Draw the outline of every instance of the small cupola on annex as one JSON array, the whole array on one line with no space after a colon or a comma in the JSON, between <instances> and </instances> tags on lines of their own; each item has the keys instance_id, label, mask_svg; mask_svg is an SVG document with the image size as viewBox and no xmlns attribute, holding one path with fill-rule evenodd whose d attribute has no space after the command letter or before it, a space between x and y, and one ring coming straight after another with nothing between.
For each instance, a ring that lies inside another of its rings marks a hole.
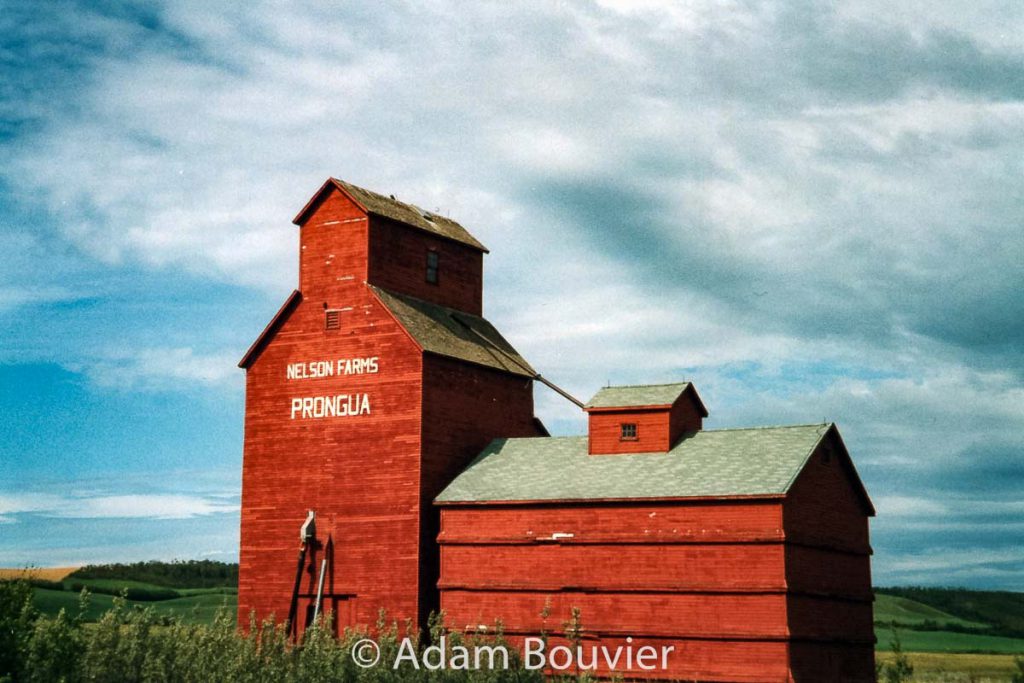
<instances>
[{"instance_id":1,"label":"small cupola on annex","mask_svg":"<svg viewBox=\"0 0 1024 683\"><path fill-rule=\"evenodd\" d=\"M684 434L701 430L703 418L709 414L692 384L687 382L660 385L611 386L603 388L583 406L589 417L589 453L593 455L668 452Z\"/></svg>"}]
</instances>

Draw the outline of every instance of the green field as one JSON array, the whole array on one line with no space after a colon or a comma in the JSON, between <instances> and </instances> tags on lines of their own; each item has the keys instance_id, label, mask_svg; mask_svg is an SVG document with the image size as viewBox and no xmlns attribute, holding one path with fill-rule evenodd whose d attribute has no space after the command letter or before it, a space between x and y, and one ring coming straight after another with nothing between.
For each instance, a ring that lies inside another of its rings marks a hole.
<instances>
[{"instance_id":1,"label":"green field","mask_svg":"<svg viewBox=\"0 0 1024 683\"><path fill-rule=\"evenodd\" d=\"M905 629L897 629L903 650L908 652L1024 654L1024 639L980 634L973 634L945 631L920 631ZM891 650L892 632L888 627L875 627L877 642L876 649L881 652Z\"/></svg>"},{"instance_id":2,"label":"green field","mask_svg":"<svg viewBox=\"0 0 1024 683\"><path fill-rule=\"evenodd\" d=\"M890 652L893 634L889 624L894 621L904 652L934 655L922 660L934 672L965 672L969 663L973 666L983 659L987 662L999 661L1001 666L1013 665L1012 658L1005 655L1024 655L1024 639L1012 630L1016 625L1015 604L1010 604L1001 612L994 601L978 601L970 591L954 589L929 589L918 593L925 600L935 599L935 605L903 596L877 593L874 607L875 629L877 641L876 649L882 659ZM1004 659L984 659L983 654L1002 655ZM984 630L984 633L961 632L961 629ZM958 630L940 630L944 627L951 627ZM977 616L985 616L986 621L979 620ZM982 669L971 669L975 674Z\"/></svg>"},{"instance_id":3,"label":"green field","mask_svg":"<svg viewBox=\"0 0 1024 683\"><path fill-rule=\"evenodd\" d=\"M234 588L220 587L207 588L177 587L171 588L141 581L118 579L85 579L69 578L62 581L65 590L73 590L73 586L84 585L92 591L98 590L109 591L119 591L124 588L133 588L156 591L167 590L173 590L183 596L204 595L236 595L238 590Z\"/></svg>"},{"instance_id":4,"label":"green field","mask_svg":"<svg viewBox=\"0 0 1024 683\"><path fill-rule=\"evenodd\" d=\"M179 598L154 601L128 601L129 605L145 608L150 606L158 615L176 615L187 623L211 623L219 608L226 607L233 616L237 608L237 596L232 589L214 588L183 588L175 590L183 595ZM79 607L79 593L71 590L60 591L42 588L34 588L34 604L43 614L56 615L62 608L70 615L78 614ZM91 592L89 598L89 607L84 617L88 620L96 620L113 606L114 595ZM99 579L68 580L64 584L79 583L115 590L128 586L147 589L160 587L140 582Z\"/></svg>"},{"instance_id":5,"label":"green field","mask_svg":"<svg viewBox=\"0 0 1024 683\"><path fill-rule=\"evenodd\" d=\"M920 602L906 598L883 594L877 594L874 606L874 619L876 623L880 622L885 623L894 622L905 625L916 624L922 624L928 621L934 622L942 625L953 624L967 628L983 629L989 626L988 624L962 619Z\"/></svg>"}]
</instances>

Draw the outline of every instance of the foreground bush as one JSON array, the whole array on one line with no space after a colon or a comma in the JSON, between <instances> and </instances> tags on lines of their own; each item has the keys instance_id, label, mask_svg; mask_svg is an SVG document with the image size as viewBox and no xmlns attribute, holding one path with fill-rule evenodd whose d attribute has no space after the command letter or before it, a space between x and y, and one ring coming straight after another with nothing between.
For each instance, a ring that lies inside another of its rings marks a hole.
<instances>
[{"instance_id":1,"label":"foreground bush","mask_svg":"<svg viewBox=\"0 0 1024 683\"><path fill-rule=\"evenodd\" d=\"M518 661L512 661L509 670L431 671L404 663L397 671L385 666L361 668L354 663L352 650L367 632L348 632L337 641L323 625L309 630L301 647L291 645L282 625L272 621L251 624L247 635L235 628L233 615L224 609L211 625L191 625L156 614L151 607L129 607L123 596L97 623L85 623L81 617L87 608L88 592L83 590L78 616L61 612L55 619L42 616L32 608L32 589L25 581L0 581L0 683L82 681L113 683L140 681L151 682L319 682L464 681L501 683L505 681L538 682L545 680L539 671L526 671ZM381 650L383 662L394 661L403 635L395 624L387 625L382 618L372 633ZM462 644L472 647L476 638L449 632L446 639L449 648ZM431 623L434 639L444 633L441 623ZM416 650L422 652L423 644L414 638Z\"/></svg>"}]
</instances>

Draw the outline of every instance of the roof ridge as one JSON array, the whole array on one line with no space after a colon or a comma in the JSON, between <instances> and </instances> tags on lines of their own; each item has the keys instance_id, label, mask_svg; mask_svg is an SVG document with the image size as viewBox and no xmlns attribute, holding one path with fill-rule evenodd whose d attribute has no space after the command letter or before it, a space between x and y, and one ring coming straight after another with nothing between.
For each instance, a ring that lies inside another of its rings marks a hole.
<instances>
[{"instance_id":1,"label":"roof ridge","mask_svg":"<svg viewBox=\"0 0 1024 683\"><path fill-rule=\"evenodd\" d=\"M431 301L386 289L365 281L368 290L392 313L398 323L414 340L424 352L488 367L515 375L534 378L537 373L515 348L490 321L485 318Z\"/></svg>"},{"instance_id":2,"label":"roof ridge","mask_svg":"<svg viewBox=\"0 0 1024 683\"><path fill-rule=\"evenodd\" d=\"M764 425L745 427L740 427L713 429L704 429L699 431L710 432L745 431L799 428L820 427L828 427L834 424L834 422L826 422L822 423L811 423L780 425Z\"/></svg>"},{"instance_id":3,"label":"roof ridge","mask_svg":"<svg viewBox=\"0 0 1024 683\"><path fill-rule=\"evenodd\" d=\"M609 385L601 388L601 389L618 388L643 388L652 387L673 386L683 384L691 384L691 380L680 380L682 381L673 382L650 384L635 384L613 385Z\"/></svg>"},{"instance_id":4,"label":"roof ridge","mask_svg":"<svg viewBox=\"0 0 1024 683\"><path fill-rule=\"evenodd\" d=\"M408 299L451 312L449 314L457 314L484 321L489 323L485 317L473 314L432 301L424 299L411 295L390 290L368 282L364 282L367 286L391 296L401 299Z\"/></svg>"},{"instance_id":5,"label":"roof ridge","mask_svg":"<svg viewBox=\"0 0 1024 683\"><path fill-rule=\"evenodd\" d=\"M755 497L784 497L816 446L834 432L834 425L822 424L737 428L704 435L691 432L669 451L600 456L589 456L586 436L497 439L437 497L439 504L584 500Z\"/></svg>"},{"instance_id":6,"label":"roof ridge","mask_svg":"<svg viewBox=\"0 0 1024 683\"><path fill-rule=\"evenodd\" d=\"M589 437L585 434L581 435L551 435L545 436L541 435L518 437L499 437L493 440L495 441L512 441L541 440L554 440L585 439Z\"/></svg>"},{"instance_id":7,"label":"roof ridge","mask_svg":"<svg viewBox=\"0 0 1024 683\"><path fill-rule=\"evenodd\" d=\"M811 445L801 462L800 466L794 471L783 489L788 493L790 489L805 467L808 461L829 433L832 428L828 428L823 431L819 431L817 440Z\"/></svg>"},{"instance_id":8,"label":"roof ridge","mask_svg":"<svg viewBox=\"0 0 1024 683\"><path fill-rule=\"evenodd\" d=\"M331 175L320 189L292 221L301 226L320 197L331 188L336 189L349 197L367 213L414 228L428 232L438 237L450 240L487 253L487 248L481 243L459 222L441 213L439 209L435 211L429 211L419 206L353 183Z\"/></svg>"},{"instance_id":9,"label":"roof ridge","mask_svg":"<svg viewBox=\"0 0 1024 683\"><path fill-rule=\"evenodd\" d=\"M449 222L458 224L458 222L441 214L434 211L429 211L417 205L398 199L393 195L386 195L371 189L358 185L337 177L331 176L332 180L341 184L347 187L351 187L380 199L382 201L401 205L420 213L426 220L431 221L435 218L439 218Z\"/></svg>"}]
</instances>

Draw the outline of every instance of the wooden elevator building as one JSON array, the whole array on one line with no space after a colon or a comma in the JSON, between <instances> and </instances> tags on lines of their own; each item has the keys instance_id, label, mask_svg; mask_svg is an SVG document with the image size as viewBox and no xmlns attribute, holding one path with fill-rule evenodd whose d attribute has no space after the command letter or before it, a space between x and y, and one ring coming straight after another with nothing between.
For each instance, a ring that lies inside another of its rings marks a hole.
<instances>
[{"instance_id":1,"label":"wooden elevator building","mask_svg":"<svg viewBox=\"0 0 1024 683\"><path fill-rule=\"evenodd\" d=\"M580 609L585 643L675 645L669 669L656 672L621 670L622 674L702 681L871 681L874 671L868 518L875 513L834 424L704 431L706 410L692 383L603 388L586 405L590 433L579 437L550 437L533 412L534 370L482 315L483 246L457 222L339 180L330 178L299 213L300 284L240 362L247 375L240 550L239 618L289 615L300 630L318 608L330 613L337 628L374 624L380 610L422 628L430 611L444 609L448 627L473 630L500 620L512 639L560 630L573 607ZM315 528L296 563L300 524L315 510Z\"/></svg>"}]
</instances>

